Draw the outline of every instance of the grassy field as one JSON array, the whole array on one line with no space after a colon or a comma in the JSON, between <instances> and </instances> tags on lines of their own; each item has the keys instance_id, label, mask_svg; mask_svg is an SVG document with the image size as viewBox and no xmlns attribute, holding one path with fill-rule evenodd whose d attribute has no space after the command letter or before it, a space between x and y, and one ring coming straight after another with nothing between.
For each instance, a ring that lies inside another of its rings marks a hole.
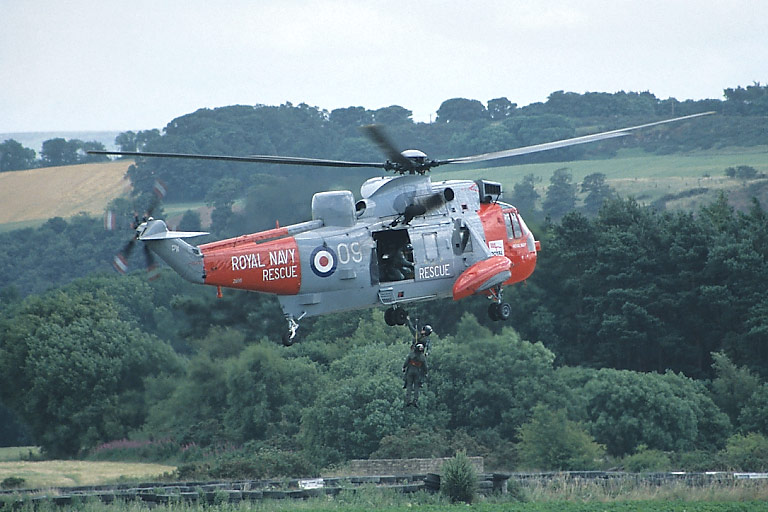
<instances>
[{"instance_id":1,"label":"grassy field","mask_svg":"<svg viewBox=\"0 0 768 512\"><path fill-rule=\"evenodd\" d=\"M175 467L166 465L139 463L60 460L48 461L12 461L0 462L0 481L10 477L23 478L24 482L23 487L32 488L63 487L91 485L101 485L125 480L132 481L140 479L154 479L164 474L173 472Z\"/></svg>"},{"instance_id":2,"label":"grassy field","mask_svg":"<svg viewBox=\"0 0 768 512\"><path fill-rule=\"evenodd\" d=\"M62 460L36 460L40 454L38 447L14 447L10 448L0 448L0 482L8 478L24 478L23 488L41 488L107 484L125 480L152 479L167 473L173 472L176 468L168 465L139 463Z\"/></svg>"},{"instance_id":3,"label":"grassy field","mask_svg":"<svg viewBox=\"0 0 768 512\"><path fill-rule=\"evenodd\" d=\"M57 216L68 218L81 212L85 212L98 216L102 214L108 202L130 190L130 183L124 176L132 161L123 160L114 162L55 167L0 173L0 225L10 226L14 229L37 223Z\"/></svg>"},{"instance_id":4,"label":"grassy field","mask_svg":"<svg viewBox=\"0 0 768 512\"><path fill-rule=\"evenodd\" d=\"M21 447L0 447L0 462L30 460L36 458L40 455L40 451L38 447L30 446L23 446Z\"/></svg>"}]
</instances>

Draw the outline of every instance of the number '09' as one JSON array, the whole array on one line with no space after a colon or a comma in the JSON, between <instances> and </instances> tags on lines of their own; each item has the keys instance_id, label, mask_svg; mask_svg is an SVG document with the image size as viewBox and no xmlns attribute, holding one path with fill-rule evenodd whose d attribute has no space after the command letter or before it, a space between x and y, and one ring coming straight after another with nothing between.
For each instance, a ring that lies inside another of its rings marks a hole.
<instances>
[{"instance_id":1,"label":"number '09'","mask_svg":"<svg viewBox=\"0 0 768 512\"><path fill-rule=\"evenodd\" d=\"M343 243L339 243L337 247L337 252L340 265L349 263L350 259L358 264L363 260L363 256L359 242L353 242L349 244Z\"/></svg>"}]
</instances>

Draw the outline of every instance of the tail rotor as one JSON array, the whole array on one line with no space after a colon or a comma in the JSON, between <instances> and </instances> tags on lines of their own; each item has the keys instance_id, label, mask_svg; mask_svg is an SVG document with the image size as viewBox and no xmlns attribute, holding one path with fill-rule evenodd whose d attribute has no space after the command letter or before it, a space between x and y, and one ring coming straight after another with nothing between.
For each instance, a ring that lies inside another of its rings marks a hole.
<instances>
[{"instance_id":1,"label":"tail rotor","mask_svg":"<svg viewBox=\"0 0 768 512\"><path fill-rule=\"evenodd\" d=\"M152 220L152 214L160 204L167 192L165 185L160 180L156 180L153 186L153 196L142 218L135 210L133 213L133 219L129 224L134 233L131 239L127 241L120 251L114 257L112 263L114 267L119 273L124 274L129 270L129 264L130 258L137 241L146 228L148 221ZM145 243L143 250L144 254L145 267L148 273L148 279L153 280L159 277L159 266L153 254ZM112 210L107 210L104 216L104 226L106 230L111 231L118 229L119 221L119 215Z\"/></svg>"}]
</instances>

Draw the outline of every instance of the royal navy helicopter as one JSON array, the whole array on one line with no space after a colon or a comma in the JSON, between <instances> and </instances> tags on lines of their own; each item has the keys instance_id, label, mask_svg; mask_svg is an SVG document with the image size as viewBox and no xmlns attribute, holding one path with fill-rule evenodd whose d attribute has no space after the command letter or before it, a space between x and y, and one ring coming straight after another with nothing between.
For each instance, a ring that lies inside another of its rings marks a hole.
<instances>
[{"instance_id":1,"label":"royal navy helicopter","mask_svg":"<svg viewBox=\"0 0 768 512\"><path fill-rule=\"evenodd\" d=\"M473 164L631 135L633 131L715 113L705 112L611 131L496 152L441 160L430 159L424 152L413 149L399 151L378 125L363 128L388 158L385 162L362 162L268 155L240 156L110 151L92 151L88 153L134 157L178 158L331 167L367 167L392 172L394 176L371 177L362 185L358 201L351 191L327 191L314 194L311 205L313 220L196 246L186 240L209 233L171 231L163 220L149 217L136 224L133 242L139 241L190 282L215 286L220 297L223 288L234 288L276 295L288 324L282 340L286 346L295 342L300 321L306 317L373 307L386 307L385 318L388 325L404 325L409 317L405 308L408 303L448 297L458 300L478 293L491 299L487 312L492 320L507 320L512 308L503 299L503 287L526 280L534 271L540 245L515 207L502 201L502 184L484 179L432 181L427 173L436 166ZM125 254L116 256L117 267L125 264Z\"/></svg>"}]
</instances>

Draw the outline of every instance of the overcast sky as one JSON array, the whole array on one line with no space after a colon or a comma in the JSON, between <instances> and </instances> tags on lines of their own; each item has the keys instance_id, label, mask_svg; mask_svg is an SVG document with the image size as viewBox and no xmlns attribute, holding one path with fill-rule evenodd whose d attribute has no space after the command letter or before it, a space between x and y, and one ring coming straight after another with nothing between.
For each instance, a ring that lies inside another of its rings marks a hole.
<instances>
[{"instance_id":1,"label":"overcast sky","mask_svg":"<svg viewBox=\"0 0 768 512\"><path fill-rule=\"evenodd\" d=\"M555 90L579 92L650 91L660 98L694 99L722 98L722 89L768 81L768 0L543 0L439 0L216 1L206 0L0 0L0 132L151 129L164 127L172 119L201 108L241 104L307 103L328 110L356 105L372 109L397 104L413 111L415 121L428 121L446 98L463 97L483 101L504 96L522 106L544 100Z\"/></svg>"}]
</instances>

